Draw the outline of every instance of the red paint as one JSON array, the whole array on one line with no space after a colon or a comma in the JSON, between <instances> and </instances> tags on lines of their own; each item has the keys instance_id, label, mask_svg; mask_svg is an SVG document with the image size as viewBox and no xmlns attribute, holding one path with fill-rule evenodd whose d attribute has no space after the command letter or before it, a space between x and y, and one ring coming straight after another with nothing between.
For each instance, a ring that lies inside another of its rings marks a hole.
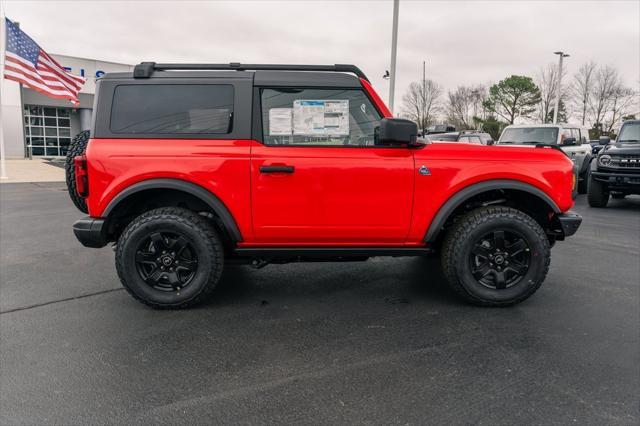
<instances>
[{"instance_id":1,"label":"red paint","mask_svg":"<svg viewBox=\"0 0 640 426\"><path fill-rule=\"evenodd\" d=\"M390 118L394 116L383 101L375 91L371 85L367 80L360 78L360 81L364 89L384 118Z\"/></svg>"},{"instance_id":2,"label":"red paint","mask_svg":"<svg viewBox=\"0 0 640 426\"><path fill-rule=\"evenodd\" d=\"M572 162L558 150L527 147L485 146L456 143L433 143L420 148L265 146L255 140L144 139L92 139L86 151L89 181L88 209L91 216L100 217L111 200L132 184L153 178L174 178L200 185L218 197L234 217L243 238L242 246L420 246L429 225L441 206L454 194L469 185L491 179L511 179L531 184L548 194L564 212L572 207ZM383 115L390 118L390 112L368 82L362 80L362 85ZM296 167L294 173L265 174L258 171L262 165L287 165ZM417 171L422 164L430 168L430 176L420 175Z\"/></svg>"}]
</instances>

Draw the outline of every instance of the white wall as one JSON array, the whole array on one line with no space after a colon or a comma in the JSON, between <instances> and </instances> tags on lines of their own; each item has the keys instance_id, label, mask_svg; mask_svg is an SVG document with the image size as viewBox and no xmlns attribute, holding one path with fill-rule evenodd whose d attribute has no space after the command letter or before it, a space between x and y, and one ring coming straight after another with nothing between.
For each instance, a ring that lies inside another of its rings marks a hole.
<instances>
[{"instance_id":1,"label":"white wall","mask_svg":"<svg viewBox=\"0 0 640 426\"><path fill-rule=\"evenodd\" d=\"M23 114L18 83L4 79L0 84L2 84L0 104L0 121L4 131L5 155L9 158L25 158ZM96 74L103 72L126 72L132 70L133 66L129 65L53 54L52 55L62 66L71 68L71 73L78 75L83 75L88 79L80 92L81 108L91 108L93 95L95 91L95 82ZM32 104L63 107L69 108L73 106L69 101L50 98L25 88L24 99L26 104Z\"/></svg>"}]
</instances>

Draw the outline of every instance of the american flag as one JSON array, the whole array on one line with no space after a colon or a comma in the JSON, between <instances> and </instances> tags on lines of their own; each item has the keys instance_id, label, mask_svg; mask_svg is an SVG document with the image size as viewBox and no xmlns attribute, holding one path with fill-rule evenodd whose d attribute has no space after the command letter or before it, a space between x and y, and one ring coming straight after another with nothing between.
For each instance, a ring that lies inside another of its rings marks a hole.
<instances>
[{"instance_id":1,"label":"american flag","mask_svg":"<svg viewBox=\"0 0 640 426\"><path fill-rule=\"evenodd\" d=\"M32 39L10 20L5 18L6 28L5 68L4 73L5 78L22 84L49 97L60 99L66 99L77 105L79 104L78 93L87 79L73 75L66 70L55 60L50 56Z\"/></svg>"}]
</instances>

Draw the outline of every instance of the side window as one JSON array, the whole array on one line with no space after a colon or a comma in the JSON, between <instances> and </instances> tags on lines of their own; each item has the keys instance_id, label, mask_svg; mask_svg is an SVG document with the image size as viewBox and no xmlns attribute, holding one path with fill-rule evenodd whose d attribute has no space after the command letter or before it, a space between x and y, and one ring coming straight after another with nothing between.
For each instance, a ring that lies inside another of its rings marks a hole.
<instances>
[{"instance_id":1,"label":"side window","mask_svg":"<svg viewBox=\"0 0 640 426\"><path fill-rule=\"evenodd\" d=\"M234 89L232 85L148 84L144 85L121 85L116 87L114 93L111 114L110 129L112 133L137 134L227 134L232 131Z\"/></svg>"},{"instance_id":2,"label":"side window","mask_svg":"<svg viewBox=\"0 0 640 426\"><path fill-rule=\"evenodd\" d=\"M358 89L308 89L270 88L261 90L261 100L263 131L263 140L266 145L333 146L371 146L375 144L375 136L381 117L363 91Z\"/></svg>"},{"instance_id":3,"label":"side window","mask_svg":"<svg viewBox=\"0 0 640 426\"><path fill-rule=\"evenodd\" d=\"M576 128L577 129L573 129L573 136L575 137L576 141L577 144L581 144L585 143L585 142L581 136L581 132L580 129Z\"/></svg>"},{"instance_id":4,"label":"side window","mask_svg":"<svg viewBox=\"0 0 640 426\"><path fill-rule=\"evenodd\" d=\"M470 142L470 141L469 137L463 136L458 139L458 141L463 142L468 142L466 143Z\"/></svg>"}]
</instances>

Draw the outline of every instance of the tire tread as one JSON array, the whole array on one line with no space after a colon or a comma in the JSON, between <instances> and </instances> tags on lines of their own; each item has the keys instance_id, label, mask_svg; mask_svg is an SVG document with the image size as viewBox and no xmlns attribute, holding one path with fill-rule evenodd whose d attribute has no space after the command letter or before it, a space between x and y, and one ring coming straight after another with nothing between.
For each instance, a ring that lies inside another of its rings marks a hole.
<instances>
[{"instance_id":1,"label":"tire tread","mask_svg":"<svg viewBox=\"0 0 640 426\"><path fill-rule=\"evenodd\" d=\"M441 261L444 275L452 289L465 300L473 304L481 306L510 306L521 302L529 297L538 290L547 275L550 264L550 255L545 255L545 261L542 275L538 282L517 298L506 301L495 301L482 298L468 292L459 280L456 267L459 261L456 255L462 252L462 247L465 242L465 235L478 226L490 220L497 218L504 218L522 222L532 229L544 243L546 250L546 254L549 252L549 243L546 235L538 223L528 215L521 211L513 208L502 206L489 206L475 209L460 217L446 235L442 246Z\"/></svg>"}]
</instances>

